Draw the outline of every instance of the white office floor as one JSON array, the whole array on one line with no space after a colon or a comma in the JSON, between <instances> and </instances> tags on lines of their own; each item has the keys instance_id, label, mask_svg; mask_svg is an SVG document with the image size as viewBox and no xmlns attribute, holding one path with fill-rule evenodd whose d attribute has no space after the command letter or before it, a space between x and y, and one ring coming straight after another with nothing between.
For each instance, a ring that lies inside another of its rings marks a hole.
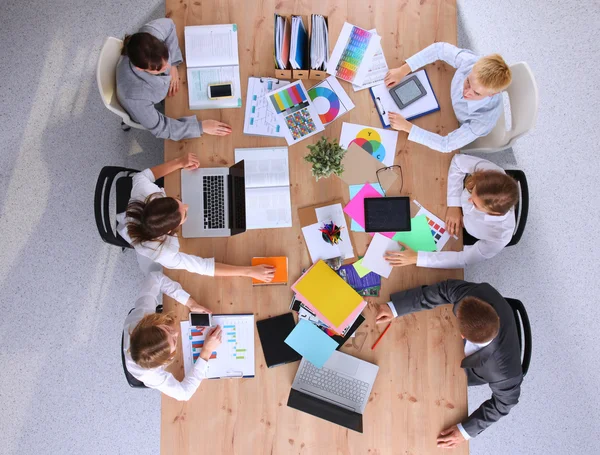
<instances>
[{"instance_id":1,"label":"white office floor","mask_svg":"<svg viewBox=\"0 0 600 455\"><path fill-rule=\"evenodd\" d=\"M0 455L47 454L159 454L160 394L129 389L123 378L118 350L122 320L134 301L141 276L132 253L102 244L96 230L92 206L95 181L102 166L109 164L143 169L162 160L162 142L142 132L121 133L117 120L100 102L93 70L105 35L120 36L165 13L162 0L85 2L4 0L0 5L1 93L0 134L3 150L0 156L0 276L2 316L0 320ZM550 0L508 0L501 2L459 0L459 43L482 53L500 52L510 62L527 61L535 72L540 90L541 102L537 128L511 151L492 157L502 163L517 163L528 175L532 205L523 241L483 265L467 269L467 279L490 282L506 295L520 298L527 307L533 326L534 348L530 372L524 382L521 402L511 413L470 443L474 455L537 454L600 454L598 345L597 341L599 280L598 250L599 205L598 113L600 109L597 74L599 3ZM490 395L486 387L469 390L470 409Z\"/></svg>"}]
</instances>

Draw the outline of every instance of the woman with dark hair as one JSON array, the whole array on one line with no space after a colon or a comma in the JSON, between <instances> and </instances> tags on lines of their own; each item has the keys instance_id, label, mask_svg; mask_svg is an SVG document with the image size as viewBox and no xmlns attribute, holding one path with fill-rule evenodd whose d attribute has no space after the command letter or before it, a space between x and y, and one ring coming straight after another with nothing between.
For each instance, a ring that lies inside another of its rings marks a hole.
<instances>
[{"instance_id":1,"label":"woman with dark hair","mask_svg":"<svg viewBox=\"0 0 600 455\"><path fill-rule=\"evenodd\" d=\"M273 279L275 268L265 265L251 266L236 266L214 262L214 258L208 259L180 252L176 229L186 221L188 206L179 199L166 196L165 190L154 184L155 180L180 169L196 169L199 165L198 158L191 152L184 156L143 171L134 175L130 200L126 212L118 215L118 234L133 246L138 254L169 269L184 269L197 274L213 276L239 276L250 277L269 282ZM143 260L139 260L142 267Z\"/></svg>"},{"instance_id":2,"label":"woman with dark hair","mask_svg":"<svg viewBox=\"0 0 600 455\"><path fill-rule=\"evenodd\" d=\"M171 19L164 18L155 20L145 25L136 33L125 37L121 56L116 69L117 95L119 102L135 121L139 123L159 138L175 140L200 137L203 133L221 136L231 134L231 126L215 120L198 121L195 115L176 119L167 117L157 110L155 106L168 96L172 96L178 91L180 86L177 66L184 61L179 48L175 25Z\"/></svg>"},{"instance_id":3,"label":"woman with dark hair","mask_svg":"<svg viewBox=\"0 0 600 455\"><path fill-rule=\"evenodd\" d=\"M405 250L400 252L388 252L386 258L392 266L416 265L420 267L441 268L463 268L467 265L479 263L496 255L510 242L516 226L514 208L519 198L518 184L514 179L506 174L503 169L487 160L473 156L458 154L453 157L448 174L446 226L450 234L458 235L464 226L468 234L477 239L474 244L465 246L463 251L416 252L405 246Z\"/></svg>"}]
</instances>

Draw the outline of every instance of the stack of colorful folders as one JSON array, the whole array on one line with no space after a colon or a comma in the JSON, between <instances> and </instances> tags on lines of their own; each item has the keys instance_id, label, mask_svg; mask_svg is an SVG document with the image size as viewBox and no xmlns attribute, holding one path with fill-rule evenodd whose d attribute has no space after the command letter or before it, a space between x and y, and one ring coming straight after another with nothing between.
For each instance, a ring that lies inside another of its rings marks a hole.
<instances>
[{"instance_id":1,"label":"stack of colorful folders","mask_svg":"<svg viewBox=\"0 0 600 455\"><path fill-rule=\"evenodd\" d=\"M342 333L355 322L367 303L360 295L323 261L319 259L291 288L296 294L296 298L316 314L318 318L338 333Z\"/></svg>"}]
</instances>

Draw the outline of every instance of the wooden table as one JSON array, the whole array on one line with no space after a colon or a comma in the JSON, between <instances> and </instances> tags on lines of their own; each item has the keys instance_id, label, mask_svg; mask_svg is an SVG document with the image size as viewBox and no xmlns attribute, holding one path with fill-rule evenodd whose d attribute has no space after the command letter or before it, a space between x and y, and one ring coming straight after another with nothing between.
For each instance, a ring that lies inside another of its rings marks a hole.
<instances>
[{"instance_id":1,"label":"wooden table","mask_svg":"<svg viewBox=\"0 0 600 455\"><path fill-rule=\"evenodd\" d=\"M256 334L256 377L252 379L205 381L187 404L162 396L161 454L168 455L209 454L413 454L446 453L436 447L436 435L443 429L460 421L467 413L466 378L459 365L464 353L450 305L439 309L398 319L375 351L369 349L384 327L374 325L374 309L365 309L366 320L359 330L368 337L361 350L346 346L343 351L381 366L364 417L364 434L356 433L285 406L298 363L267 369ZM166 0L166 15L176 22L180 46L184 52L183 30L185 25L237 23L238 29L241 80L244 103L248 76L273 76L273 13L309 15L316 12L328 16L332 49L345 20L367 29L377 27L389 67L398 67L406 57L436 41L456 42L456 0L413 0L398 2L379 0L303 0ZM315 182L310 173L310 165L303 160L307 144L316 142L318 135L289 148L293 228L251 231L226 239L179 239L183 251L230 264L247 265L253 256L288 255L290 279L297 277L311 262L302 237L296 209L341 197L348 201L348 190L336 176ZM254 312L257 320L287 312L292 293L288 286L252 287L249 278L208 278L182 271L165 270L168 275L179 282L197 300L217 313ZM165 161L189 152L195 152L204 167L227 166L234 162L234 148L285 145L285 140L242 135L244 110L188 111L185 64L180 69L182 89L166 102L166 114L172 117L195 114L202 119L214 118L232 125L234 133L224 138L205 136L199 139L165 143ZM445 215L446 179L451 155L438 153L406 140L406 134L400 132L395 163L403 166L403 194L415 198L439 216ZM458 126L450 104L450 85L453 69L440 62L427 68L442 111L417 120L415 124L445 134ZM386 302L391 292L452 278L462 278L462 271L407 268L394 270L389 280L384 279L379 302ZM324 136L338 139L343 121L380 127L380 122L368 91L353 92L349 84L341 82L357 107L326 128ZM175 173L165 178L167 195L180 195L180 174ZM354 250L363 255L371 236L353 232ZM165 310L177 311L183 320L187 318L187 310L166 297ZM180 378L184 375L181 356L171 370ZM456 454L468 453L467 443L452 452ZM307 89L315 82L305 81ZM452 248L461 248L458 241Z\"/></svg>"}]
</instances>

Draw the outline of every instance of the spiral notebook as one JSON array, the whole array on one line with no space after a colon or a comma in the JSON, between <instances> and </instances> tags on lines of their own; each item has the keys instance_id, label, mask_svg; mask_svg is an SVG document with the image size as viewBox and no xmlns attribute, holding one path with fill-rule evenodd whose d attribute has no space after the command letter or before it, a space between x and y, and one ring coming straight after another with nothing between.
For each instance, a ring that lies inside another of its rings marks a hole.
<instances>
[{"instance_id":1,"label":"spiral notebook","mask_svg":"<svg viewBox=\"0 0 600 455\"><path fill-rule=\"evenodd\" d=\"M289 81L280 80L272 78L267 78L249 77L248 83L246 103L243 133L249 135L276 137L285 137L277 120L277 116L269 107L267 94L276 89L288 85Z\"/></svg>"}]
</instances>

